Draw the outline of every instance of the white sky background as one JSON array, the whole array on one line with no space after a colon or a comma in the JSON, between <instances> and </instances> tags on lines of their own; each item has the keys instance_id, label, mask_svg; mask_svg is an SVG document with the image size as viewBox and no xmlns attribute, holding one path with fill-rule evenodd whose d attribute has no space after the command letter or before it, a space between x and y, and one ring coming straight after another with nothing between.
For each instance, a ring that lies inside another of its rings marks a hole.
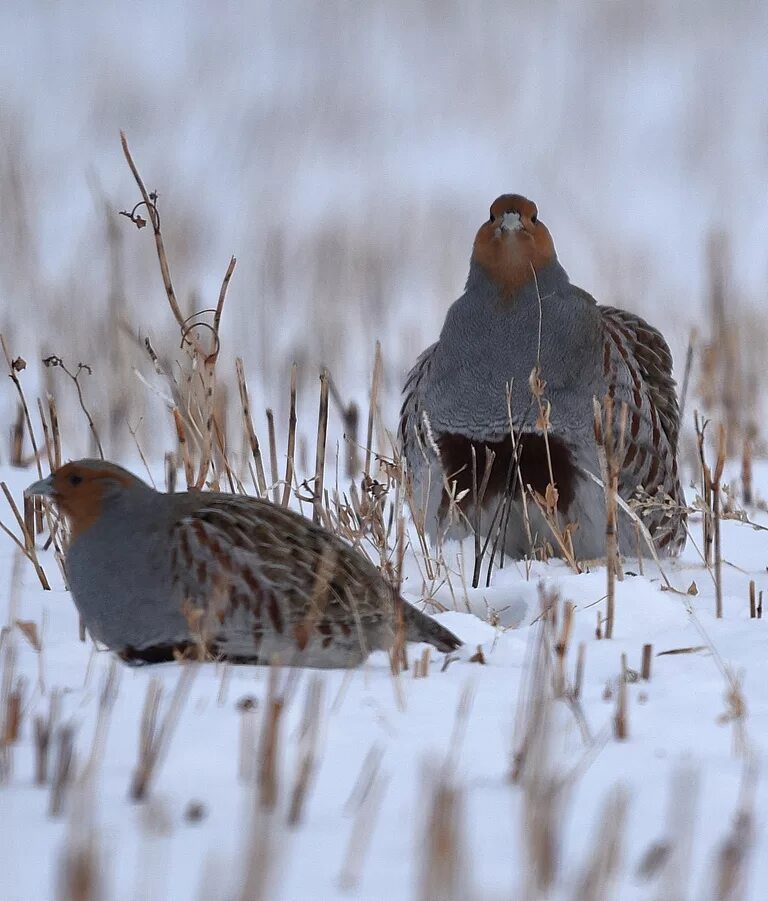
<instances>
[{"instance_id":1,"label":"white sky background","mask_svg":"<svg viewBox=\"0 0 768 901\"><path fill-rule=\"evenodd\" d=\"M472 238L495 196L509 190L535 198L571 277L602 301L628 306L664 326L679 360L706 289L704 242L712 227L728 233L733 250L733 296L762 304L768 260L764 238L768 225L767 6L759 2L559 2L404 2L184 3L12 2L0 6L0 202L4 208L0 263L0 325L31 358L35 341L62 355L98 362L109 267L103 216L93 202L96 182L114 209L129 207L138 195L120 153L118 130L124 127L147 184L157 189L178 292L194 308L212 306L230 253L239 260L225 316L225 350L242 354L268 400L286 390L289 362L297 358L314 380L319 363L328 363L345 390L355 394L368 379L373 341L381 338L390 369L391 395L419 350L437 336L445 310L463 287ZM150 237L120 220L127 319L135 328L170 329ZM75 327L80 314L89 316L89 329Z\"/></svg>"}]
</instances>

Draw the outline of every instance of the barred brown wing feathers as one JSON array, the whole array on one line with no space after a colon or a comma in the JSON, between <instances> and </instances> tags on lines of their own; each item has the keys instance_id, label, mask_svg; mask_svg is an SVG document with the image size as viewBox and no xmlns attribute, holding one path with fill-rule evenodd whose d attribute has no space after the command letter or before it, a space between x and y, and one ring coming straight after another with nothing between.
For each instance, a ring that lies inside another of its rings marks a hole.
<instances>
[{"instance_id":1,"label":"barred brown wing feathers","mask_svg":"<svg viewBox=\"0 0 768 901\"><path fill-rule=\"evenodd\" d=\"M673 361L667 343L661 333L640 317L616 308L601 306L599 309L605 322L611 324L624 340L631 357L632 363L636 366L646 390L656 411L673 452L677 450L679 427L679 408L675 382L672 376Z\"/></svg>"},{"instance_id":2,"label":"barred brown wing feathers","mask_svg":"<svg viewBox=\"0 0 768 901\"><path fill-rule=\"evenodd\" d=\"M207 498L203 495L198 509L179 520L174 529L174 545L177 549L174 570L175 577L187 595L204 605L225 587L236 608L250 605L255 617L270 616L264 627L280 630L286 623L299 621L307 614L315 592L318 568L325 553L329 562L328 589L323 601L323 617L331 621L338 620L380 618L384 613L379 584L384 585L374 567L336 536L322 530L297 514L267 502L248 498Z\"/></svg>"},{"instance_id":3,"label":"barred brown wing feathers","mask_svg":"<svg viewBox=\"0 0 768 901\"><path fill-rule=\"evenodd\" d=\"M424 380L429 376L433 355L438 345L436 342L426 349L419 357L407 376L403 391L404 398L400 413L399 434L404 454L408 463L412 465L416 459L415 454L422 453L418 448L419 443L424 444L424 429L422 400Z\"/></svg>"},{"instance_id":4,"label":"barred brown wing feathers","mask_svg":"<svg viewBox=\"0 0 768 901\"><path fill-rule=\"evenodd\" d=\"M676 454L679 429L679 410L672 370L672 357L661 333L636 315L611 307L599 307L604 327L603 375L615 404L615 418L618 419L620 403L627 403L628 412L625 433L625 451L621 466L619 485L620 494L628 500L641 491L649 503L640 508L642 517L660 549L677 550L682 546L685 536L685 515L682 511L683 496L678 477Z\"/></svg>"}]
</instances>

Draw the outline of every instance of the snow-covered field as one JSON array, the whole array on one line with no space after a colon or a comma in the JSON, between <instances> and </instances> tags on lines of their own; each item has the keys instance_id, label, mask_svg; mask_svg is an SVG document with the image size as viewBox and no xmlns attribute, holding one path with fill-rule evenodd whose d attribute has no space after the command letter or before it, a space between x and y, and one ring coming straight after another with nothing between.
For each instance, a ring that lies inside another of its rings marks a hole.
<instances>
[{"instance_id":1,"label":"snow-covered field","mask_svg":"<svg viewBox=\"0 0 768 901\"><path fill-rule=\"evenodd\" d=\"M765 296L768 158L765 154L768 4L762 3L490 0L482 6L445 0L305 0L223 3L218 0L161 0L152 4L10 0L0 4L0 330L10 355L28 362L20 374L41 448L37 400L55 397L65 458L96 451L75 387L62 371L40 363L52 353L80 372L78 385L109 457L142 473L141 452L161 484L164 454L178 450L165 380L152 368L142 341L149 335L162 360L183 357L158 271L152 236L116 214L140 199L118 142L123 128L149 190L157 189L170 265L183 315L214 307L229 254L238 258L221 325L217 407L231 465L245 477L250 452L243 432L234 358L243 357L255 427L267 458L266 407L274 411L277 468L284 472L291 365L298 371L297 472L312 476L319 367L327 365L340 397L331 399L326 482L345 490L361 473L344 474L343 405L359 406L358 445L363 445L376 341L383 355L374 446L389 455L404 375L418 353L438 335L446 309L463 285L473 236L496 194L519 190L536 200L571 278L606 303L631 309L664 329L682 382L689 338L693 359L680 452L685 483L699 482L693 410L730 426L727 473L735 510L744 505L739 460L747 436L756 456L750 521L767 527ZM699 513L683 558L663 567L625 559L613 639L595 636L606 607L605 566L577 575L562 563L508 564L485 590L466 588L473 548L446 548L447 572L425 585L418 541L406 548L404 594L416 604L431 596L447 610L437 613L467 644L448 669L432 654L427 676L420 674L421 647L409 649L410 670L394 678L384 654L354 672L277 672L250 667L176 666L130 669L79 639L77 616L44 535L37 538L49 592L6 534L0 536L0 897L4 901L211 901L372 899L597 901L768 898L766 619L750 618L749 593L768 590L768 533L731 517L722 522L723 619L716 619L714 571L702 563ZM27 434L18 445L18 394L3 375L0 397L0 474L17 503L37 472L9 462L32 457ZM154 701L168 742L141 803L129 797ZM51 722L48 770L36 785L36 749ZM302 768L315 754L300 811L288 822ZM285 696L275 742L264 741L275 700ZM0 523L20 535L7 500L0 496ZM540 618L541 597L555 597L556 620ZM651 645L650 680L640 676L645 645ZM573 605L572 631L563 633L567 603Z\"/></svg>"},{"instance_id":2,"label":"snow-covered field","mask_svg":"<svg viewBox=\"0 0 768 901\"><path fill-rule=\"evenodd\" d=\"M183 677L180 666L117 669L112 710L97 730L96 723L112 657L79 640L76 613L50 555L40 557L54 588L44 592L26 561L6 602L6 620L35 623L42 648L38 653L17 627L3 634L4 673L14 652L14 683L22 682L22 725L19 740L8 749L10 772L0 789L2 897L15 901L64 897L135 899L237 898L302 899L466 898L649 899L768 898L768 783L762 778L768 742L766 621L749 617L749 580L767 590L768 534L730 519L723 523L724 618L716 620L712 573L704 567L691 541L682 559L663 568L675 592L664 590L656 567L625 560L626 579L618 585L614 640L595 638L597 613L605 614L605 567L574 575L561 563L510 566L495 575L491 590L461 590L459 578L453 580L459 608L439 615L468 645L445 672L434 658L427 677L393 676L384 654L353 673L299 671L290 686L277 744L277 801L270 815L259 806L252 782L268 708L269 668L195 665L178 721L144 802L131 801L129 790L139 754L140 723L148 687L157 680L163 688L161 719ZM519 780L510 781L513 761L534 715L520 712L536 642L540 584L576 605L565 665L566 683L573 685L578 645L585 643L585 667L578 701L533 699L550 721L546 736L535 739ZM54 767L58 731L74 727L75 772L59 816L50 816L52 786L35 784L33 721L47 718L54 696L60 705L50 753ZM319 690L317 763L298 824L286 823L305 741L302 723L307 693ZM55 889L67 865L84 847L98 864L102 888L93 896ZM536 888L536 814L552 843L552 892ZM444 859L455 861L461 875L448 894L423 880L426 863ZM617 741L614 730L623 653L626 657L626 739ZM599 875L590 891L588 869L616 841L615 880ZM33 472L2 472L17 499ZM415 601L421 596L418 570L412 564L404 591ZM639 679L643 644L653 646L650 681ZM4 572L12 573L14 552L10 539L0 545ZM435 789L448 786L454 806L435 805ZM266 888L244 888L253 863ZM768 467L760 468L757 481L768 494ZM437 596L448 608L454 604L447 586ZM486 663L469 661L480 644ZM694 518L690 532L698 542L700 527ZM279 673L279 692L286 686L286 672Z\"/></svg>"}]
</instances>

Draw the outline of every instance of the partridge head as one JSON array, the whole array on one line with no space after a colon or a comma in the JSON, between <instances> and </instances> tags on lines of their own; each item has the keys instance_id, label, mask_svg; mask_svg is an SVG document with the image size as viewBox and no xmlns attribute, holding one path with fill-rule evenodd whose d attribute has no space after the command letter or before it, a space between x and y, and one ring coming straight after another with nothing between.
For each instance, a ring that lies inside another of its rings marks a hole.
<instances>
[{"instance_id":1,"label":"partridge head","mask_svg":"<svg viewBox=\"0 0 768 901\"><path fill-rule=\"evenodd\" d=\"M525 197L515 194L503 194L491 204L489 219L478 230L473 246L472 261L484 271L490 280L497 285L504 297L508 297L524 285L534 279L537 272L557 259L555 249L549 230L539 219L537 206Z\"/></svg>"}]
</instances>

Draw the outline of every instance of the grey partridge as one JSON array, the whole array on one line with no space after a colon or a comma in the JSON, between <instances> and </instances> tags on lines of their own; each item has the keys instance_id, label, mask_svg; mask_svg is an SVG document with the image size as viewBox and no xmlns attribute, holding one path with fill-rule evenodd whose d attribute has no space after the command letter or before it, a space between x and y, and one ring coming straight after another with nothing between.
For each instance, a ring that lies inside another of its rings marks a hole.
<instances>
[{"instance_id":1,"label":"grey partridge","mask_svg":"<svg viewBox=\"0 0 768 901\"><path fill-rule=\"evenodd\" d=\"M564 550L553 538L553 526L569 533L575 557L588 560L606 555L606 504L596 435L593 399L613 410L611 433L620 498L633 505L659 554L675 554L683 547L686 535L686 516L677 463L679 413L670 351L661 333L635 314L597 303L587 292L572 284L557 257L552 238L534 203L519 195L502 195L492 204L489 217L476 234L465 292L449 309L438 341L422 353L406 379L399 435L410 475L412 510L431 536L460 537L477 528L483 536L498 535L507 554L519 558L533 554L532 544L548 542L556 555ZM621 509L618 518L618 544L625 553L647 552L634 519ZM529 487L537 501L523 505L522 486Z\"/></svg>"},{"instance_id":2,"label":"grey partridge","mask_svg":"<svg viewBox=\"0 0 768 901\"><path fill-rule=\"evenodd\" d=\"M288 509L248 496L208 492L159 493L120 466L97 460L82 460L68 464L26 489L28 494L50 496L69 522L71 539L66 556L67 579L76 605L91 635L129 660L151 662L173 659L178 653L202 650L204 654L237 662L293 664L320 667L352 667L362 662L371 650L391 648L401 624L406 640L427 642L446 653L462 644L450 631L399 597L373 564L341 538Z\"/></svg>"}]
</instances>

